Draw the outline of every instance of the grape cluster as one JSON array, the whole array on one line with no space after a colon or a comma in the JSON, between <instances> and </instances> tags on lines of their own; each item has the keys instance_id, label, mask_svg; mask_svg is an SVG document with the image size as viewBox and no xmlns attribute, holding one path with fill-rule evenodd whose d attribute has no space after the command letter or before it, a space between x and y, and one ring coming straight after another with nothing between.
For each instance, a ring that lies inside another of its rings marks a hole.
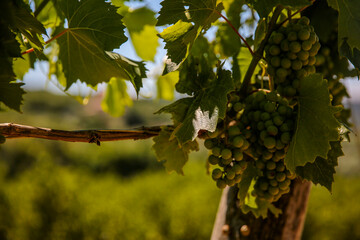
<instances>
[{"instance_id":1,"label":"grape cluster","mask_svg":"<svg viewBox=\"0 0 360 240\"><path fill-rule=\"evenodd\" d=\"M316 62L316 55L320 48L319 40L312 26L309 26L310 20L306 17L301 17L303 18L293 20L285 26L280 27L278 30L273 32L270 37L268 43L265 48L266 55L266 59L268 63L268 74L273 78L277 91L283 96L288 97L292 97L296 95L300 86L300 79L308 75L316 72L315 64Z\"/></svg>"},{"instance_id":2,"label":"grape cluster","mask_svg":"<svg viewBox=\"0 0 360 240\"><path fill-rule=\"evenodd\" d=\"M284 160L289 144L291 140L295 122L294 123L295 115L294 110L289 106L288 102L285 98L281 98L276 92L265 93L264 91L260 91L247 98L247 107L240 121L247 126L245 132L252 146L244 152L255 160L255 165L259 172L259 176L254 187L253 195L257 197L271 202L276 201L285 193L289 192L290 188L291 180L295 178L295 175L285 168Z\"/></svg>"},{"instance_id":3,"label":"grape cluster","mask_svg":"<svg viewBox=\"0 0 360 240\"><path fill-rule=\"evenodd\" d=\"M206 148L211 149L211 154L208 159L209 164L220 166L212 171L212 178L216 181L218 188L223 188L227 185L232 186L241 181L242 175L244 171L250 163L255 165L258 170L258 175L253 194L257 197L271 201L275 201L283 194L290 190L291 181L295 176L286 169L284 162L285 155L292 136L292 131L294 127L294 111L289 105L287 99L281 97L275 92L258 91L245 99L245 104L238 101L237 97L232 97L228 106L228 119L232 119L223 127L224 131L218 130L210 135L211 138L205 140L204 144Z\"/></svg>"}]
</instances>

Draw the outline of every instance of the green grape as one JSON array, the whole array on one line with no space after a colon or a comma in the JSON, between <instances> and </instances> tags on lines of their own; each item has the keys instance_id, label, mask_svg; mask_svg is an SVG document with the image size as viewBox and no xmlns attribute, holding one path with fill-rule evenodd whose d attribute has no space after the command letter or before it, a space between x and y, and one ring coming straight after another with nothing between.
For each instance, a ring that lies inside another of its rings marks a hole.
<instances>
[{"instance_id":1,"label":"green grape","mask_svg":"<svg viewBox=\"0 0 360 240\"><path fill-rule=\"evenodd\" d=\"M303 41L308 40L310 37L310 31L306 29L301 29L297 34L298 38Z\"/></svg>"},{"instance_id":2,"label":"green grape","mask_svg":"<svg viewBox=\"0 0 360 240\"><path fill-rule=\"evenodd\" d=\"M257 128L260 132L261 131L265 129L265 125L264 122L261 121L257 123Z\"/></svg>"},{"instance_id":3,"label":"green grape","mask_svg":"<svg viewBox=\"0 0 360 240\"><path fill-rule=\"evenodd\" d=\"M222 158L226 159L230 159L232 156L232 151L229 149L225 148L221 150L221 154Z\"/></svg>"},{"instance_id":4,"label":"green grape","mask_svg":"<svg viewBox=\"0 0 360 240\"><path fill-rule=\"evenodd\" d=\"M275 138L271 137L266 137L264 140L264 146L269 149L274 148L276 146L276 142Z\"/></svg>"},{"instance_id":5,"label":"green grape","mask_svg":"<svg viewBox=\"0 0 360 240\"><path fill-rule=\"evenodd\" d=\"M253 120L257 122L260 120L261 115L261 111L258 110L254 112L253 116Z\"/></svg>"},{"instance_id":6,"label":"green grape","mask_svg":"<svg viewBox=\"0 0 360 240\"><path fill-rule=\"evenodd\" d=\"M278 181L276 179L273 179L269 180L269 182L270 186L274 187L278 186Z\"/></svg>"},{"instance_id":7,"label":"green grape","mask_svg":"<svg viewBox=\"0 0 360 240\"><path fill-rule=\"evenodd\" d=\"M262 156L263 159L265 160L269 160L273 157L273 153L267 150L264 150Z\"/></svg>"},{"instance_id":8,"label":"green grape","mask_svg":"<svg viewBox=\"0 0 360 240\"><path fill-rule=\"evenodd\" d=\"M220 158L214 155L210 155L208 158L208 162L213 165L215 165L219 163L220 162Z\"/></svg>"},{"instance_id":9,"label":"green grape","mask_svg":"<svg viewBox=\"0 0 360 240\"><path fill-rule=\"evenodd\" d=\"M288 71L286 69L282 68L278 68L276 71L276 76L280 78L286 78L287 74L288 76Z\"/></svg>"},{"instance_id":10,"label":"green grape","mask_svg":"<svg viewBox=\"0 0 360 240\"><path fill-rule=\"evenodd\" d=\"M212 150L212 154L216 156L220 156L221 154L221 148L219 147L214 147Z\"/></svg>"},{"instance_id":11,"label":"green grape","mask_svg":"<svg viewBox=\"0 0 360 240\"><path fill-rule=\"evenodd\" d=\"M283 143L286 144L290 143L291 137L289 132L286 132L282 133L280 138Z\"/></svg>"},{"instance_id":12,"label":"green grape","mask_svg":"<svg viewBox=\"0 0 360 240\"><path fill-rule=\"evenodd\" d=\"M297 71L301 69L303 65L302 66L302 61L297 59L295 60L293 60L291 66L292 69Z\"/></svg>"},{"instance_id":13,"label":"green grape","mask_svg":"<svg viewBox=\"0 0 360 240\"><path fill-rule=\"evenodd\" d=\"M226 171L226 176L229 180L233 180L234 179L236 174L234 170L233 169L229 169L231 170Z\"/></svg>"},{"instance_id":14,"label":"green grape","mask_svg":"<svg viewBox=\"0 0 360 240\"><path fill-rule=\"evenodd\" d=\"M266 168L269 170L273 170L276 169L276 163L272 161L268 161L266 164Z\"/></svg>"},{"instance_id":15,"label":"green grape","mask_svg":"<svg viewBox=\"0 0 360 240\"><path fill-rule=\"evenodd\" d=\"M240 148L244 145L245 139L242 135L240 135L236 136L236 137L232 139L232 145L235 147Z\"/></svg>"},{"instance_id":16,"label":"green grape","mask_svg":"<svg viewBox=\"0 0 360 240\"><path fill-rule=\"evenodd\" d=\"M289 51L289 41L286 39L285 39L281 42L280 46L281 50L285 52Z\"/></svg>"},{"instance_id":17,"label":"green grape","mask_svg":"<svg viewBox=\"0 0 360 240\"><path fill-rule=\"evenodd\" d=\"M274 179L276 175L276 172L273 170L269 170L265 172L265 176L269 179Z\"/></svg>"},{"instance_id":18,"label":"green grape","mask_svg":"<svg viewBox=\"0 0 360 240\"><path fill-rule=\"evenodd\" d=\"M275 56L279 54L280 54L280 50L279 46L276 45L272 45L269 49L269 53L274 56Z\"/></svg>"},{"instance_id":19,"label":"green grape","mask_svg":"<svg viewBox=\"0 0 360 240\"><path fill-rule=\"evenodd\" d=\"M270 64L274 67L276 68L280 66L281 64L281 60L279 56L273 56L270 61Z\"/></svg>"},{"instance_id":20,"label":"green grape","mask_svg":"<svg viewBox=\"0 0 360 240\"><path fill-rule=\"evenodd\" d=\"M278 128L276 126L272 125L268 127L267 128L267 133L270 135L274 136L278 134Z\"/></svg>"},{"instance_id":21,"label":"green grape","mask_svg":"<svg viewBox=\"0 0 360 240\"><path fill-rule=\"evenodd\" d=\"M212 176L213 180L217 180L221 178L223 173L221 169L217 168L212 171Z\"/></svg>"},{"instance_id":22,"label":"green grape","mask_svg":"<svg viewBox=\"0 0 360 240\"><path fill-rule=\"evenodd\" d=\"M282 60L281 58L281 67L285 69L289 69L291 66L291 60L287 58L283 58Z\"/></svg>"},{"instance_id":23,"label":"green grape","mask_svg":"<svg viewBox=\"0 0 360 240\"><path fill-rule=\"evenodd\" d=\"M266 130L264 130L260 132L260 136L259 136L262 141L264 141L265 138L269 136Z\"/></svg>"},{"instance_id":24,"label":"green grape","mask_svg":"<svg viewBox=\"0 0 360 240\"><path fill-rule=\"evenodd\" d=\"M244 109L244 105L242 103L238 102L234 104L233 107L233 108L235 112L239 112Z\"/></svg>"},{"instance_id":25,"label":"green grape","mask_svg":"<svg viewBox=\"0 0 360 240\"><path fill-rule=\"evenodd\" d=\"M285 171L285 167L284 163L280 161L281 162L277 162L276 167L276 171L281 172Z\"/></svg>"},{"instance_id":26,"label":"green grape","mask_svg":"<svg viewBox=\"0 0 360 240\"><path fill-rule=\"evenodd\" d=\"M241 133L239 127L237 126L230 126L228 129L228 135L231 136L236 136L240 134Z\"/></svg>"},{"instance_id":27,"label":"green grape","mask_svg":"<svg viewBox=\"0 0 360 240\"><path fill-rule=\"evenodd\" d=\"M271 116L268 112L264 112L262 113L261 113L260 117L262 121L265 121L270 119L271 117Z\"/></svg>"},{"instance_id":28,"label":"green grape","mask_svg":"<svg viewBox=\"0 0 360 240\"><path fill-rule=\"evenodd\" d=\"M290 32L287 37L287 40L293 42L291 41L296 41L297 39L297 33L295 32Z\"/></svg>"},{"instance_id":29,"label":"green grape","mask_svg":"<svg viewBox=\"0 0 360 240\"><path fill-rule=\"evenodd\" d=\"M302 60L303 61L308 60L309 58L309 52L305 51L301 50L303 51L299 51L301 52L297 53L298 59Z\"/></svg>"},{"instance_id":30,"label":"green grape","mask_svg":"<svg viewBox=\"0 0 360 240\"><path fill-rule=\"evenodd\" d=\"M302 48L302 46L299 42L295 41L294 41L289 44L289 48L291 52L296 53L300 52Z\"/></svg>"},{"instance_id":31,"label":"green grape","mask_svg":"<svg viewBox=\"0 0 360 240\"><path fill-rule=\"evenodd\" d=\"M260 182L259 186L259 190L260 188L263 192L264 191L268 190L269 186L269 183L264 181L265 182Z\"/></svg>"},{"instance_id":32,"label":"green grape","mask_svg":"<svg viewBox=\"0 0 360 240\"><path fill-rule=\"evenodd\" d=\"M296 89L293 87L289 85L290 86L286 86L284 90L284 95L290 97L292 97L296 95Z\"/></svg>"},{"instance_id":33,"label":"green grape","mask_svg":"<svg viewBox=\"0 0 360 240\"><path fill-rule=\"evenodd\" d=\"M279 182L279 188L280 190L284 190L288 189L290 184L287 183L287 180L291 181L288 179L284 180L286 181Z\"/></svg>"},{"instance_id":34,"label":"green grape","mask_svg":"<svg viewBox=\"0 0 360 240\"><path fill-rule=\"evenodd\" d=\"M283 39L284 39L284 35L281 33L277 32L277 33L272 34L272 39L273 43L278 44L280 44Z\"/></svg>"},{"instance_id":35,"label":"green grape","mask_svg":"<svg viewBox=\"0 0 360 240\"><path fill-rule=\"evenodd\" d=\"M264 110L269 113L271 113L275 111L276 109L276 104L272 102L266 102L264 106Z\"/></svg>"},{"instance_id":36,"label":"green grape","mask_svg":"<svg viewBox=\"0 0 360 240\"><path fill-rule=\"evenodd\" d=\"M216 184L219 189L224 189L225 188L227 184L225 180L221 178L221 179L216 180Z\"/></svg>"},{"instance_id":37,"label":"green grape","mask_svg":"<svg viewBox=\"0 0 360 240\"><path fill-rule=\"evenodd\" d=\"M279 187L276 187L270 186L268 190L269 193L274 196L275 194L276 196L279 192Z\"/></svg>"},{"instance_id":38,"label":"green grape","mask_svg":"<svg viewBox=\"0 0 360 240\"><path fill-rule=\"evenodd\" d=\"M286 178L286 174L283 172L278 172L276 175L275 179L279 182L281 182L285 180Z\"/></svg>"},{"instance_id":39,"label":"green grape","mask_svg":"<svg viewBox=\"0 0 360 240\"><path fill-rule=\"evenodd\" d=\"M226 175L225 180L226 184L231 187L232 186L236 185L234 184L236 183L234 177L233 179L229 179Z\"/></svg>"},{"instance_id":40,"label":"green grape","mask_svg":"<svg viewBox=\"0 0 360 240\"><path fill-rule=\"evenodd\" d=\"M220 160L221 164L225 166L231 163L232 161L232 159L230 158L224 159L226 158L220 158Z\"/></svg>"},{"instance_id":41,"label":"green grape","mask_svg":"<svg viewBox=\"0 0 360 240\"><path fill-rule=\"evenodd\" d=\"M212 149L215 145L213 139L206 139L204 142L204 146L208 149Z\"/></svg>"},{"instance_id":42,"label":"green grape","mask_svg":"<svg viewBox=\"0 0 360 240\"><path fill-rule=\"evenodd\" d=\"M269 202L273 202L274 200L274 196L267 192L264 194L264 199Z\"/></svg>"},{"instance_id":43,"label":"green grape","mask_svg":"<svg viewBox=\"0 0 360 240\"><path fill-rule=\"evenodd\" d=\"M309 25L310 23L309 17L308 19L306 16L303 16L299 19L298 23L305 25Z\"/></svg>"},{"instance_id":44,"label":"green grape","mask_svg":"<svg viewBox=\"0 0 360 240\"><path fill-rule=\"evenodd\" d=\"M278 96L276 92L272 91L274 92L270 92L266 95L266 99L272 102L276 102L278 100Z\"/></svg>"},{"instance_id":45,"label":"green grape","mask_svg":"<svg viewBox=\"0 0 360 240\"><path fill-rule=\"evenodd\" d=\"M273 122L270 118L268 121L267 119L264 123L264 124L266 128L275 124Z\"/></svg>"},{"instance_id":46,"label":"green grape","mask_svg":"<svg viewBox=\"0 0 360 240\"><path fill-rule=\"evenodd\" d=\"M239 149L234 149L233 152L233 156L236 162L237 161L241 161L243 158L243 152Z\"/></svg>"},{"instance_id":47,"label":"green grape","mask_svg":"<svg viewBox=\"0 0 360 240\"><path fill-rule=\"evenodd\" d=\"M237 176L236 174L234 179L235 183L239 183L242 179L242 175L241 174L237 174Z\"/></svg>"},{"instance_id":48,"label":"green grape","mask_svg":"<svg viewBox=\"0 0 360 240\"><path fill-rule=\"evenodd\" d=\"M276 144L275 148L278 150L280 150L284 148L285 146L281 141L279 138L277 141L276 139Z\"/></svg>"},{"instance_id":49,"label":"green grape","mask_svg":"<svg viewBox=\"0 0 360 240\"><path fill-rule=\"evenodd\" d=\"M208 132L208 135L210 138L214 138L218 137L218 136L220 133L219 129L217 129L213 132Z\"/></svg>"}]
</instances>

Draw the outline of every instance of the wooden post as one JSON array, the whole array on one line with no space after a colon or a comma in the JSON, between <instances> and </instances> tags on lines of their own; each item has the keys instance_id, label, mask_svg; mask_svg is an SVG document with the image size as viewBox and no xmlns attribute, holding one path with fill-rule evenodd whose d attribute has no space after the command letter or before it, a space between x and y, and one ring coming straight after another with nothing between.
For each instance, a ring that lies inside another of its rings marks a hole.
<instances>
[{"instance_id":1,"label":"wooden post","mask_svg":"<svg viewBox=\"0 0 360 240\"><path fill-rule=\"evenodd\" d=\"M294 182L290 192L282 197L275 205L284 212L277 219L273 214L269 213L267 219L257 218L256 219L252 213L243 214L237 206L237 190L234 186L228 190L223 192L213 231L211 240L270 240L300 240L304 225L307 207L311 186L311 182L303 181L296 179ZM227 194L227 201L225 204L223 200ZM226 216L226 221L220 221L224 216ZM227 229L229 231L223 231Z\"/></svg>"}]
</instances>

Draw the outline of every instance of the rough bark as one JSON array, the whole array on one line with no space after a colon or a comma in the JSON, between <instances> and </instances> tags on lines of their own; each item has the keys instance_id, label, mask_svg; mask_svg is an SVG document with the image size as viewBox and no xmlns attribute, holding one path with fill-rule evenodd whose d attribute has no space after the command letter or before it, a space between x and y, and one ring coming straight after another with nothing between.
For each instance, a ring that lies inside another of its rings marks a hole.
<instances>
[{"instance_id":1,"label":"rough bark","mask_svg":"<svg viewBox=\"0 0 360 240\"><path fill-rule=\"evenodd\" d=\"M273 214L269 213L267 219L257 218L256 219L252 213L244 214L242 213L237 206L237 191L235 187L231 188L228 193L224 192L227 196L227 203L226 207L220 205L217 217L223 217L226 213L226 220L223 226L215 226L221 222L215 222L214 230L217 229L217 232L213 232L211 240L251 240L300 240L305 220L306 213L311 184L309 181L302 182L298 179L294 181L291 191L280 199L276 204L277 207L282 209L283 213L277 219ZM224 229L228 229L228 231L224 231Z\"/></svg>"}]
</instances>

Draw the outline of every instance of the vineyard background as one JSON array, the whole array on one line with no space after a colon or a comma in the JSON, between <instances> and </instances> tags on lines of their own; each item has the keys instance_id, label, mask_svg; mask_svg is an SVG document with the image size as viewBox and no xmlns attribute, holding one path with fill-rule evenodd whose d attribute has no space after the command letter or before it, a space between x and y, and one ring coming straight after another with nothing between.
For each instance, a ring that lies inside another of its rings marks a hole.
<instances>
[{"instance_id":1,"label":"vineyard background","mask_svg":"<svg viewBox=\"0 0 360 240\"><path fill-rule=\"evenodd\" d=\"M221 193L206 174L205 163L208 152L204 149L191 155L189 164L184 168L185 176L167 174L161 164L157 162L151 149L152 141L148 140L104 143L99 147L94 144L68 143L34 139L9 140L0 149L0 240L16 239L142 239L209 239ZM0 114L0 122L13 122L31 125L61 127L65 121L68 129L114 128L131 128L144 125L165 124L170 121L166 116L152 115L154 111L167 103L159 101L155 105L153 101L140 100L134 102L134 107L127 110L123 118L113 118L101 111L99 104L101 96L95 97L85 106L66 96L50 95L44 92L32 92L25 95L24 114L9 112ZM351 143L344 143L345 156L340 159L332 196L326 189L314 186L312 190L308 214L302 239L360 239L360 207L358 203L360 196L360 169L358 140L353 134ZM355 112L360 110L360 104L356 102L351 104Z\"/></svg>"}]
</instances>

